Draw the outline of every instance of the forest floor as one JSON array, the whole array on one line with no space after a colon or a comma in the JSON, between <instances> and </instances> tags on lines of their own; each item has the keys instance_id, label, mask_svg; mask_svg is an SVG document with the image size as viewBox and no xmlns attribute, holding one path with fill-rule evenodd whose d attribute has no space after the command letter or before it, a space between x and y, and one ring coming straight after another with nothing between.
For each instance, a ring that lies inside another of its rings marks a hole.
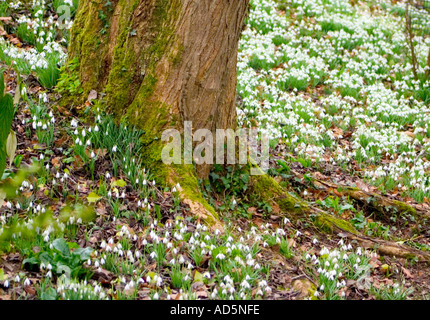
<instances>
[{"instance_id":1,"label":"forest floor","mask_svg":"<svg viewBox=\"0 0 430 320\"><path fill-rule=\"evenodd\" d=\"M25 6L13 2L0 2L0 66L6 69L6 90L19 99L12 128L18 138L15 156L2 177L5 195L0 197L0 300L33 299L263 299L292 300L297 299L394 300L430 298L430 274L427 264L413 256L405 258L379 254L377 248L365 248L341 234L323 232L304 218L291 222L279 208L261 200L248 190L250 177L245 167L215 167L208 181L201 181L201 190L225 224L224 230L212 230L190 213L190 209L179 200L180 184L171 189L157 184L157 177L145 169L139 156L141 131L117 124L103 112L103 94L92 92L87 102L76 110L59 107L58 100L64 91L79 93L79 79L62 77L56 67L66 60L67 29L57 28L55 10L66 1L38 2ZM347 220L364 235L397 242L425 251L430 251L429 212L430 143L428 130L430 92L429 80L424 77L429 41L430 20L422 9L411 9L419 27L416 31L416 50L419 61L419 80L414 81L403 29L405 5L398 1L300 1L273 1L254 0L239 53L238 114L241 126L257 125L271 137L270 175L291 192L338 218ZM355 199L344 192L347 186L357 187L367 194L374 194L403 203L399 207L385 206L381 212L370 199Z\"/></svg>"}]
</instances>

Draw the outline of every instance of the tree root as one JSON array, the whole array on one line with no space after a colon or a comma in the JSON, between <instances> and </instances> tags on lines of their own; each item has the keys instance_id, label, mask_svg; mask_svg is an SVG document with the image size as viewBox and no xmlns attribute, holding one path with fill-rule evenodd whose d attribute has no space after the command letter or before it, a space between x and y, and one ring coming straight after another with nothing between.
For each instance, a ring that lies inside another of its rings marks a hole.
<instances>
[{"instance_id":1,"label":"tree root","mask_svg":"<svg viewBox=\"0 0 430 320\"><path fill-rule=\"evenodd\" d=\"M320 209L319 208L311 207L310 214L315 216L314 224L322 230L326 232L339 234L338 236L355 240L361 244L365 248L374 249L383 255L387 255L405 258L411 258L416 257L420 261L430 262L430 253L413 248L402 244L398 242L388 241L377 238L366 236L360 233L348 222L340 218L336 218Z\"/></svg>"},{"instance_id":2,"label":"tree root","mask_svg":"<svg viewBox=\"0 0 430 320\"><path fill-rule=\"evenodd\" d=\"M223 231L224 229L223 225L220 221L218 216L213 207L205 200L200 191L196 175L192 166L182 165L184 166L174 166L168 167L167 180L168 184L175 187L179 193L180 200L189 206L191 214L197 217L210 226L212 230L219 229L217 230Z\"/></svg>"},{"instance_id":3,"label":"tree root","mask_svg":"<svg viewBox=\"0 0 430 320\"><path fill-rule=\"evenodd\" d=\"M330 182L319 180L314 180L313 182L314 186L320 189L325 188L327 189L330 188L337 190L337 192L350 197L355 200L369 205L373 208L379 213L386 217L388 213L392 212L398 214L410 214L416 218L419 218L419 213L428 217L430 217L430 211L424 211L415 209L414 207L401 201L397 200L390 199L390 198L373 192L365 191L354 187L341 185Z\"/></svg>"},{"instance_id":4,"label":"tree root","mask_svg":"<svg viewBox=\"0 0 430 320\"><path fill-rule=\"evenodd\" d=\"M361 244L364 248L372 248L379 252L380 254L406 258L411 258L415 257L420 261L430 262L430 253L425 252L399 243L366 236L357 231L351 223L345 220L334 216L312 205L301 199L289 194L272 178L266 175L252 176L251 187L254 193L258 194L262 200L269 202L273 206L278 206L281 213L285 215L292 221L296 221L300 218L311 219L314 225L324 232L331 233L336 233L340 236L355 240ZM361 193L353 187L349 192L357 197L364 196L365 192ZM381 196L376 199L384 198Z\"/></svg>"},{"instance_id":5,"label":"tree root","mask_svg":"<svg viewBox=\"0 0 430 320\"><path fill-rule=\"evenodd\" d=\"M430 262L430 253L425 252L405 245L397 242L389 241L363 235L358 231L354 227L351 223L343 219L334 216L289 193L272 178L264 173L260 175L255 175L250 177L250 188L260 199L270 203L273 206L279 207L280 213L286 216L292 221L296 221L300 218L311 219L314 225L324 232L331 233L335 233L342 237L357 241L365 248L371 248L379 252L380 254L406 258L411 258L415 257L420 261ZM209 225L213 231L216 229L223 231L223 225L214 209L209 205L200 192L197 178L192 167L184 166L168 166L167 181L171 186L175 186L179 183L178 190L181 200L190 207L191 213ZM353 198L362 201L366 201L366 197L376 198L375 207L385 211L385 206L399 204L392 200L376 194L370 193L350 187L343 187L346 193ZM320 186L324 185L330 188L338 187L340 186L331 183L318 181ZM412 213L409 207L414 209L406 204L400 208L406 208L408 212Z\"/></svg>"},{"instance_id":6,"label":"tree root","mask_svg":"<svg viewBox=\"0 0 430 320\"><path fill-rule=\"evenodd\" d=\"M408 214L413 216L418 221L424 218L430 218L430 210L426 210L406 203L402 201L392 199L374 192L367 191L354 187L316 179L312 181L314 187L319 190L323 189L334 192L336 194L347 196L357 201L370 206L381 216L385 218L389 218L389 214ZM304 177L301 174L292 170L291 172L297 177L301 179Z\"/></svg>"}]
</instances>

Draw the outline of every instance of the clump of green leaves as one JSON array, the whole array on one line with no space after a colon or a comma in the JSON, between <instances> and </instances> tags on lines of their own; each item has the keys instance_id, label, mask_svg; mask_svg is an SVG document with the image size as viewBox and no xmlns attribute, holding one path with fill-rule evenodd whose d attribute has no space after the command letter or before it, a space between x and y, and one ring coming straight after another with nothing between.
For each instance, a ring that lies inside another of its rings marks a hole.
<instances>
[{"instance_id":1,"label":"clump of green leaves","mask_svg":"<svg viewBox=\"0 0 430 320\"><path fill-rule=\"evenodd\" d=\"M406 300L409 295L413 292L413 289L409 288L405 288L397 283L396 283L391 286L390 285L384 286L382 286L378 288L374 286L373 285L370 289L370 293L374 295L379 300Z\"/></svg>"},{"instance_id":2,"label":"clump of green leaves","mask_svg":"<svg viewBox=\"0 0 430 320\"><path fill-rule=\"evenodd\" d=\"M61 94L68 94L72 95L81 94L83 91L79 78L78 72L79 66L79 61L77 57L68 62L68 63L60 68L60 72L59 79L57 84L56 91Z\"/></svg>"},{"instance_id":3,"label":"clump of green leaves","mask_svg":"<svg viewBox=\"0 0 430 320\"><path fill-rule=\"evenodd\" d=\"M59 7L65 6L69 6L69 4L66 4L65 0L53 0L52 3L53 6L56 12L59 13L59 9L62 9ZM79 0L74 0L72 1L72 5L70 8L72 17L74 16L77 10L79 4Z\"/></svg>"},{"instance_id":4,"label":"clump of green leaves","mask_svg":"<svg viewBox=\"0 0 430 320\"><path fill-rule=\"evenodd\" d=\"M47 67L36 68L36 74L39 81L42 86L46 88L52 88L56 85L58 80L60 76L60 70L59 65L61 62L61 57L55 53L47 55L46 59L47 63Z\"/></svg>"},{"instance_id":5,"label":"clump of green leaves","mask_svg":"<svg viewBox=\"0 0 430 320\"><path fill-rule=\"evenodd\" d=\"M58 275L64 274L68 277L79 278L88 275L88 271L83 267L83 263L89 259L93 250L92 248L80 248L76 243L70 242L66 242L63 238L55 239L50 246L36 253L34 251L30 252L30 256L23 261L24 266L31 269L36 265L39 269L42 264L49 269L49 264L52 268L52 272Z\"/></svg>"}]
</instances>

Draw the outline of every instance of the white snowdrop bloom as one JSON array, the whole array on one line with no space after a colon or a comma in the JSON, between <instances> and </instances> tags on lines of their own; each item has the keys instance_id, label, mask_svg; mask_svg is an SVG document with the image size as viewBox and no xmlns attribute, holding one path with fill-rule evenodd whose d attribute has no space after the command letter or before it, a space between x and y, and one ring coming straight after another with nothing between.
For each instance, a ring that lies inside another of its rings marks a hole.
<instances>
[{"instance_id":1,"label":"white snowdrop bloom","mask_svg":"<svg viewBox=\"0 0 430 320\"><path fill-rule=\"evenodd\" d=\"M179 264L183 264L185 261L184 257L181 255L180 255L178 259Z\"/></svg>"},{"instance_id":2,"label":"white snowdrop bloom","mask_svg":"<svg viewBox=\"0 0 430 320\"><path fill-rule=\"evenodd\" d=\"M220 260L221 260L225 259L225 255L221 253L217 254L216 258Z\"/></svg>"}]
</instances>

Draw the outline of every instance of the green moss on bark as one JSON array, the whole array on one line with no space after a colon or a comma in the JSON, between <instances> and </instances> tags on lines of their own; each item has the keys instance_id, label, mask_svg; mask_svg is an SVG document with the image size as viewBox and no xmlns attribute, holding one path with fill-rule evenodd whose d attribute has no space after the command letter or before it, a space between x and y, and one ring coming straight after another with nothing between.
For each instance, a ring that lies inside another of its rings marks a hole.
<instances>
[{"instance_id":1,"label":"green moss on bark","mask_svg":"<svg viewBox=\"0 0 430 320\"><path fill-rule=\"evenodd\" d=\"M358 234L358 233L351 223L340 218L337 218L327 213L319 213L315 219L315 225L321 229L322 230L328 233L332 233L336 227L349 232L353 234Z\"/></svg>"},{"instance_id":2,"label":"green moss on bark","mask_svg":"<svg viewBox=\"0 0 430 320\"><path fill-rule=\"evenodd\" d=\"M204 199L200 190L194 166L192 165L173 165L168 167L169 175L175 184L179 183L181 187L181 193L183 198L202 204L204 207L212 216L208 216L207 223L211 225L215 223L219 218L213 207Z\"/></svg>"},{"instance_id":3,"label":"green moss on bark","mask_svg":"<svg viewBox=\"0 0 430 320\"><path fill-rule=\"evenodd\" d=\"M283 213L289 213L300 214L308 209L308 205L302 200L293 196L288 193L271 177L266 174L262 175L252 176L251 180L252 188L253 192L257 194L260 198L262 200L278 204Z\"/></svg>"}]
</instances>

